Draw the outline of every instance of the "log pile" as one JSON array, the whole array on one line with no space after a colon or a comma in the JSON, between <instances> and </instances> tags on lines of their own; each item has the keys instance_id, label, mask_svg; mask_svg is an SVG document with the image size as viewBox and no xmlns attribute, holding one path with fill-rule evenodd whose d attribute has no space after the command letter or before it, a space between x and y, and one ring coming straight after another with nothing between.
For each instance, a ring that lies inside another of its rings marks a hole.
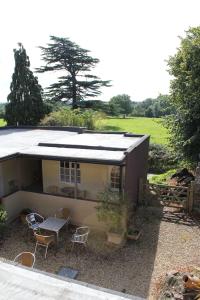
<instances>
[{"instance_id":1,"label":"log pile","mask_svg":"<svg viewBox=\"0 0 200 300\"><path fill-rule=\"evenodd\" d=\"M192 272L187 274L179 272L174 272L172 273L168 273L165 280L162 290L158 299L161 300L200 300L200 274L196 275L195 276L195 271L193 274Z\"/></svg>"},{"instance_id":2,"label":"log pile","mask_svg":"<svg viewBox=\"0 0 200 300\"><path fill-rule=\"evenodd\" d=\"M193 182L195 178L194 175L190 172L189 172L187 168L186 168L182 169L183 170L177 172L171 176L170 183L174 185L183 186L187 187L188 186L189 186L192 180Z\"/></svg>"}]
</instances>

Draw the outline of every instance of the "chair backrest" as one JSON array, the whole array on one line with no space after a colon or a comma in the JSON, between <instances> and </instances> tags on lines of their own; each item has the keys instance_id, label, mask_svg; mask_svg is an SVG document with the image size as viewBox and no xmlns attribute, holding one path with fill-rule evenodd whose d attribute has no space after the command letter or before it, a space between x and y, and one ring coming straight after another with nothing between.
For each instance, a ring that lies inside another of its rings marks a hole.
<instances>
[{"instance_id":1,"label":"chair backrest","mask_svg":"<svg viewBox=\"0 0 200 300\"><path fill-rule=\"evenodd\" d=\"M24 266L31 267L33 267L35 263L35 255L33 253L29 252L23 252L19 254L15 257L14 262L17 262Z\"/></svg>"},{"instance_id":2,"label":"chair backrest","mask_svg":"<svg viewBox=\"0 0 200 300\"><path fill-rule=\"evenodd\" d=\"M89 227L85 226L84 226L77 228L75 234L73 236L73 240L76 242L82 243L86 243L88 238L89 233L90 231L89 232Z\"/></svg>"},{"instance_id":3,"label":"chair backrest","mask_svg":"<svg viewBox=\"0 0 200 300\"><path fill-rule=\"evenodd\" d=\"M70 212L68 208L61 208L56 212L55 217L63 218L64 219L68 219L70 216Z\"/></svg>"},{"instance_id":4,"label":"chair backrest","mask_svg":"<svg viewBox=\"0 0 200 300\"><path fill-rule=\"evenodd\" d=\"M26 216L26 220L29 226L30 226L36 223L35 214L33 213L31 213Z\"/></svg>"},{"instance_id":5,"label":"chair backrest","mask_svg":"<svg viewBox=\"0 0 200 300\"><path fill-rule=\"evenodd\" d=\"M49 236L37 234L38 233L34 233L36 240L39 244L46 245L50 244L48 243L50 242L55 238L54 235L49 235Z\"/></svg>"},{"instance_id":6,"label":"chair backrest","mask_svg":"<svg viewBox=\"0 0 200 300\"><path fill-rule=\"evenodd\" d=\"M58 194L59 190L59 187L57 186L51 185L53 186L48 186L47 191L47 193L54 194Z\"/></svg>"},{"instance_id":7,"label":"chair backrest","mask_svg":"<svg viewBox=\"0 0 200 300\"><path fill-rule=\"evenodd\" d=\"M40 215L36 213L31 213L26 216L26 220L28 224L30 227L35 224L38 223L43 222L44 218Z\"/></svg>"}]
</instances>

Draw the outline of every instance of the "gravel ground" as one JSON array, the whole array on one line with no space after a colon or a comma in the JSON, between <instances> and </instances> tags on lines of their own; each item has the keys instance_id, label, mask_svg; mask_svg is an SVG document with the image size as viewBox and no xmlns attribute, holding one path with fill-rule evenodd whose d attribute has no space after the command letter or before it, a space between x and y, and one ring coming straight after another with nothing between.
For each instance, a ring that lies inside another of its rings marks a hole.
<instances>
[{"instance_id":1,"label":"gravel ground","mask_svg":"<svg viewBox=\"0 0 200 300\"><path fill-rule=\"evenodd\" d=\"M156 299L155 295L160 281L165 275L169 271L181 269L193 265L200 265L200 233L199 224L185 215L181 213L165 210L153 210L144 208L138 211L136 223L143 231L142 235L138 241L130 241L122 248L111 247L106 244L106 237L103 233L92 232L90 235L89 244L87 249L78 245L71 252L70 234L63 230L60 236L61 238L57 252L54 247L49 249L46 261L44 258L44 248L37 251L35 268L53 273L57 273L60 267L64 266L73 268L79 271L77 279L89 283L146 298L151 299ZM9 225L4 242L0 248L0 256L7 259L13 260L16 255L23 251L34 251L35 242L33 237L27 235L26 227L18 222Z\"/></svg>"}]
</instances>

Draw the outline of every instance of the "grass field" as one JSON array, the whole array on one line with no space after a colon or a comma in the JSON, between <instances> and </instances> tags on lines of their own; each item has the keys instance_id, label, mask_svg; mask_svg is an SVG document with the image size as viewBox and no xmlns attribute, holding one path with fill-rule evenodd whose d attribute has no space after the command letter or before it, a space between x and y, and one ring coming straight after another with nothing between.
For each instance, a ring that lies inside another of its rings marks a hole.
<instances>
[{"instance_id":1,"label":"grass field","mask_svg":"<svg viewBox=\"0 0 200 300\"><path fill-rule=\"evenodd\" d=\"M153 118L135 117L136 118L126 119L115 118L105 119L104 122L103 129L106 130L126 131L128 132L145 134L149 134L151 137L150 141L154 143L167 144L168 137L168 133L166 129L166 128L163 127L162 123L162 119L157 118Z\"/></svg>"}]
</instances>

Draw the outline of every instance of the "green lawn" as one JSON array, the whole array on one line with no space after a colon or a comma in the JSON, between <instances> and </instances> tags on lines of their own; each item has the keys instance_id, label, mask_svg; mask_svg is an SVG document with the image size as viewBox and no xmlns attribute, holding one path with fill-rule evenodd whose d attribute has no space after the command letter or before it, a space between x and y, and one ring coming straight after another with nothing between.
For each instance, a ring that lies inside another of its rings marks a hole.
<instances>
[{"instance_id":1,"label":"green lawn","mask_svg":"<svg viewBox=\"0 0 200 300\"><path fill-rule=\"evenodd\" d=\"M162 119L156 118L152 118L136 117L134 118L129 119L113 118L109 118L104 120L103 130L107 130L124 131L135 133L148 134L151 136L151 142L155 143L166 144L167 144L168 134L166 128L163 127L162 123Z\"/></svg>"},{"instance_id":2,"label":"green lawn","mask_svg":"<svg viewBox=\"0 0 200 300\"><path fill-rule=\"evenodd\" d=\"M4 126L6 124L4 120L2 119L0 119L0 126Z\"/></svg>"}]
</instances>

